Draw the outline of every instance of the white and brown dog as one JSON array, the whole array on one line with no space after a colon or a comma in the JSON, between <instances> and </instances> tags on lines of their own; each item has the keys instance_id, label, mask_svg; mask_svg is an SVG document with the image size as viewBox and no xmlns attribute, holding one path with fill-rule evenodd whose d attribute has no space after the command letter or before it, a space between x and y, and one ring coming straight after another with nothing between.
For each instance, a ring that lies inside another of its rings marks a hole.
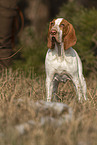
<instances>
[{"instance_id":1,"label":"white and brown dog","mask_svg":"<svg viewBox=\"0 0 97 145\"><path fill-rule=\"evenodd\" d=\"M50 22L48 34L48 45L47 43L48 48L49 48L47 52L45 61L46 77L46 85L47 101L50 102L52 98L52 93L56 99L58 99L57 95L56 95L59 82L63 82L65 83L68 79L72 80L74 85L76 89L76 92L78 96L79 102L83 97L86 101L86 83L82 73L82 64L77 52L71 47L76 44L77 39L76 38L75 31L73 27L69 22L62 18L58 18L56 19L55 19L51 22Z\"/></svg>"}]
</instances>

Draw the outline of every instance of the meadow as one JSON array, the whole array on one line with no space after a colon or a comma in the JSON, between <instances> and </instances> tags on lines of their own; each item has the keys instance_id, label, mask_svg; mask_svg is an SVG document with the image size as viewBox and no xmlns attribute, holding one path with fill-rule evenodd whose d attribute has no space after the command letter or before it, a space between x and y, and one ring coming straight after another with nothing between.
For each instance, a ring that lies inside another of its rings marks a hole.
<instances>
[{"instance_id":1,"label":"meadow","mask_svg":"<svg viewBox=\"0 0 97 145\"><path fill-rule=\"evenodd\" d=\"M72 108L73 114L72 120L69 122L65 122L61 125L56 127L52 124L48 123L42 126L39 126L38 124L31 126L27 125L27 122L32 120L36 122L36 124L38 119L39 121L39 116L37 112L32 108L34 107L28 104L32 101L36 102L40 100L46 100L45 89L45 75L38 76L37 77L33 71L33 69L29 69L28 73L24 73L26 72L20 70L12 71L12 69L7 70L7 69L3 70L0 76L0 145L96 145L97 143L97 83L95 78L93 74L91 77L86 78L87 86L87 91L88 101L81 103L77 101L77 97L75 93L74 88L71 82L68 81L66 84L60 84L58 94L61 99L61 103L63 102ZM16 126L22 124L26 124L25 131L25 132L21 134L16 130ZM41 116L46 111L45 109L44 112L41 112ZM45 115L51 116L51 114L47 114ZM55 113L54 118L56 115Z\"/></svg>"}]
</instances>

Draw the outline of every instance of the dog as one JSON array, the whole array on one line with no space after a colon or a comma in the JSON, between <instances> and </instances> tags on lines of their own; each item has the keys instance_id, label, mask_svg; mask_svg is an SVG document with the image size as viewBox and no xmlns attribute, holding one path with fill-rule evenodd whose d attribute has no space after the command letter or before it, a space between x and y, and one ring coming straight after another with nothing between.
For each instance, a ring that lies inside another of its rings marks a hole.
<instances>
[{"instance_id":1,"label":"dog","mask_svg":"<svg viewBox=\"0 0 97 145\"><path fill-rule=\"evenodd\" d=\"M46 90L47 102L51 102L53 98L57 98L55 99L58 100L57 92L58 88L58 84L61 82L66 83L67 80L72 80L73 83L75 87L77 96L79 101L84 100L82 99L87 100L86 91L86 84L85 79L82 72L82 63L77 53L77 52L71 47L75 45L77 40L74 28L73 27L68 21L63 18L57 18L50 22L49 26L48 35L48 43L47 45L48 49L45 60L46 79Z\"/></svg>"}]
</instances>

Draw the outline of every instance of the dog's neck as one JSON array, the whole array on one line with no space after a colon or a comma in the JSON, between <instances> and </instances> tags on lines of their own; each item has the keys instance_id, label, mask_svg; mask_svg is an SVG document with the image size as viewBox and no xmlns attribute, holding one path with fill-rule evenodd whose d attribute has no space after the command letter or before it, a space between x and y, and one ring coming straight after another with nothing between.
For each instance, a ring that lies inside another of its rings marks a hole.
<instances>
[{"instance_id":1,"label":"dog's neck","mask_svg":"<svg viewBox=\"0 0 97 145\"><path fill-rule=\"evenodd\" d=\"M59 43L55 42L55 49L58 55L58 57L60 57L64 58L64 53L65 55L64 48L64 43L63 42Z\"/></svg>"}]
</instances>

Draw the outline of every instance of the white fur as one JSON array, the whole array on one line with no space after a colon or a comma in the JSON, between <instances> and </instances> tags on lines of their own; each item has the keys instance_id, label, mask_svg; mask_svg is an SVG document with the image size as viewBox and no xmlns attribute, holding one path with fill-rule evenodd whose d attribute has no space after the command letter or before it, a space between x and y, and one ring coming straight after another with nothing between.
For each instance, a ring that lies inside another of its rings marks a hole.
<instances>
[{"instance_id":1,"label":"white fur","mask_svg":"<svg viewBox=\"0 0 97 145\"><path fill-rule=\"evenodd\" d=\"M78 96L79 101L82 100L82 96L86 101L86 83L82 73L82 64L80 59L76 51L71 47L69 49L65 50L64 49L64 43L62 42L59 44L55 43L55 48L53 49L48 49L46 56L45 62L46 76L46 88L47 102L50 102L52 98L52 94L55 93L56 95L57 91L58 83L61 81L65 83L67 79L71 79L72 80L74 85L76 89L76 92ZM62 20L63 19L58 19L57 21L56 19L55 25L57 28L56 24L59 25ZM61 50L61 55L59 55L59 50ZM61 31L59 30L58 32L60 33ZM59 29L58 27L57 29ZM60 39L61 41L61 38Z\"/></svg>"},{"instance_id":2,"label":"white fur","mask_svg":"<svg viewBox=\"0 0 97 145\"><path fill-rule=\"evenodd\" d=\"M59 18L55 20L55 25L58 25L59 26L63 19L64 18Z\"/></svg>"}]
</instances>

